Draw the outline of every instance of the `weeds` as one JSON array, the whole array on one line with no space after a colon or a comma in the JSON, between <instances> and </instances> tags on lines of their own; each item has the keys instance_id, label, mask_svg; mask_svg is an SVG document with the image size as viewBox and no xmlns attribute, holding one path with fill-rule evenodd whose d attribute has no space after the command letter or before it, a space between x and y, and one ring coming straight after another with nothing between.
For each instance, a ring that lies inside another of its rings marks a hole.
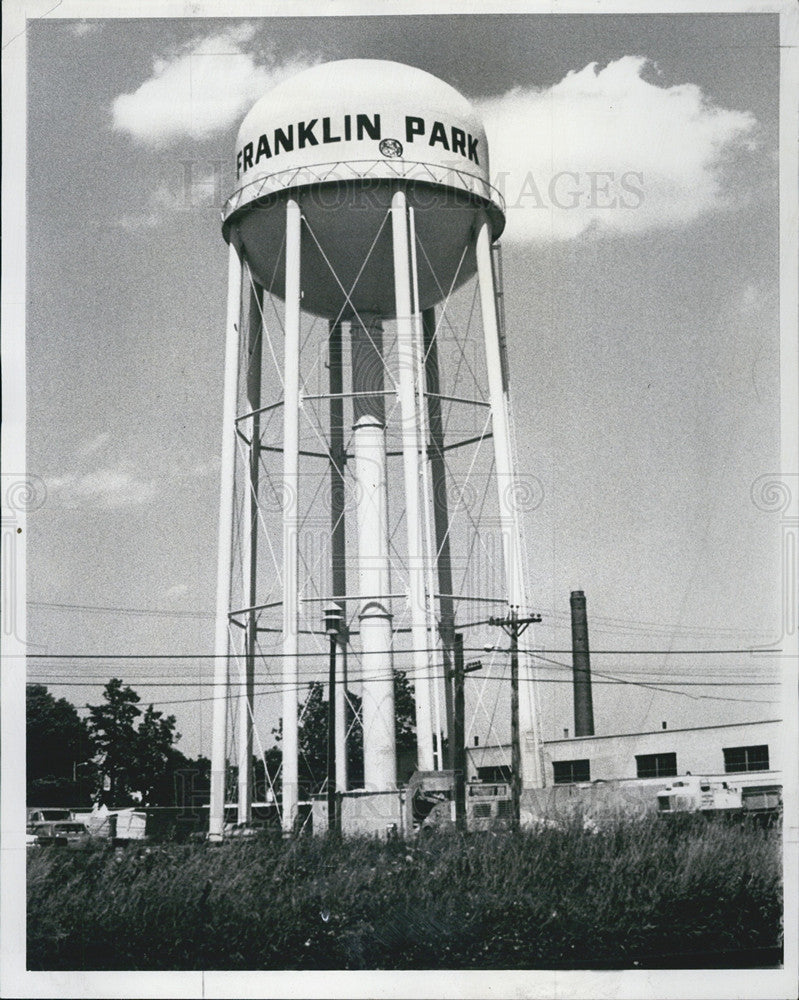
<instances>
[{"instance_id":1,"label":"weeds","mask_svg":"<svg viewBox=\"0 0 799 1000\"><path fill-rule=\"evenodd\" d=\"M303 838L287 843L267 837L219 845L167 845L147 851L139 847L118 854L99 846L82 853L45 850L28 859L28 967L34 969L343 969L626 967L632 965L725 964L724 956L743 950L779 949L781 910L780 840L774 831L697 821L674 828L653 818L623 821L593 834L579 828L533 832L459 835L441 833L423 841L332 840Z\"/></svg>"}]
</instances>

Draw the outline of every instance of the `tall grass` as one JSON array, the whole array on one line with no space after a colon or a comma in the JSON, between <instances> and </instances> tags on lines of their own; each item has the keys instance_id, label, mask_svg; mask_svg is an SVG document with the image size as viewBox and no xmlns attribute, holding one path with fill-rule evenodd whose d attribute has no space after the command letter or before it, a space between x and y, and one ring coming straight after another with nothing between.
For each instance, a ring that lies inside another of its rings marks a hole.
<instances>
[{"instance_id":1,"label":"tall grass","mask_svg":"<svg viewBox=\"0 0 799 1000\"><path fill-rule=\"evenodd\" d=\"M174 846L115 853L99 847L80 854L46 850L28 860L28 967L34 969L314 969L528 968L729 964L740 950L776 949L780 946L781 892L780 837L773 831L697 821L671 826L655 818L620 822L595 834L579 828L461 836L441 833L423 841L331 840L304 838L289 843L268 839L214 845Z\"/></svg>"}]
</instances>

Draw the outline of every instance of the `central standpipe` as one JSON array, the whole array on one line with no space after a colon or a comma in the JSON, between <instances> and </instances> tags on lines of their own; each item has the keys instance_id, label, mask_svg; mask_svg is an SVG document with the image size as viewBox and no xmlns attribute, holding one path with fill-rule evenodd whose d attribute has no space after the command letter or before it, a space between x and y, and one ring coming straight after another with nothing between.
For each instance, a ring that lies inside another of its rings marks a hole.
<instances>
[{"instance_id":1,"label":"central standpipe","mask_svg":"<svg viewBox=\"0 0 799 1000\"><path fill-rule=\"evenodd\" d=\"M362 703L365 788L373 790L396 788L396 751L394 721L394 691L392 645L392 617L388 604L391 591L389 559L383 345L382 323L379 317L355 317L351 323L352 377L354 424L352 443L357 506L358 550L358 590L362 598L359 611L359 626L362 654Z\"/></svg>"}]
</instances>

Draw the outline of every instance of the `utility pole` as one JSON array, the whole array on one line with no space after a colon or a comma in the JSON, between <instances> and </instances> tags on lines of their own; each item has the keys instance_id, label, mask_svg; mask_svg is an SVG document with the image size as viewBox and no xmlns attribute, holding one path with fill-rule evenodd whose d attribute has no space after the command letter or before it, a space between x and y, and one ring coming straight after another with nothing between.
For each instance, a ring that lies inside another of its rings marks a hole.
<instances>
[{"instance_id":1,"label":"utility pole","mask_svg":"<svg viewBox=\"0 0 799 1000\"><path fill-rule=\"evenodd\" d=\"M329 835L339 837L341 830L341 820L340 811L337 807L336 762L336 656L338 636L342 621L342 611L338 604L333 604L325 609L325 628L329 637L329 680L328 703L327 764L327 799L328 831Z\"/></svg>"},{"instance_id":2,"label":"utility pole","mask_svg":"<svg viewBox=\"0 0 799 1000\"><path fill-rule=\"evenodd\" d=\"M512 828L518 830L520 826L521 780L521 752L519 722L519 688L518 643L519 638L530 625L541 621L541 615L534 614L520 619L517 607L511 606L510 614L504 618L491 617L488 624L501 627L510 638L511 670L511 771Z\"/></svg>"},{"instance_id":3,"label":"utility pole","mask_svg":"<svg viewBox=\"0 0 799 1000\"><path fill-rule=\"evenodd\" d=\"M454 638L454 668L452 673L454 684L453 713L452 755L454 774L454 790L456 827L459 832L465 832L466 825L465 777L466 757L464 744L465 738L464 659L463 650L463 633L455 633Z\"/></svg>"},{"instance_id":4,"label":"utility pole","mask_svg":"<svg viewBox=\"0 0 799 1000\"><path fill-rule=\"evenodd\" d=\"M344 438L343 368L342 349L342 324L331 321L329 325L329 390L331 509L331 550L332 558L331 591L333 595L342 597L347 594L346 525L346 500L345 479L346 453ZM338 792L346 791L348 787L347 746L347 719L346 696L348 683L347 674L347 604L342 600L341 604L342 622L337 635L338 655L336 694L336 777Z\"/></svg>"},{"instance_id":5,"label":"utility pole","mask_svg":"<svg viewBox=\"0 0 799 1000\"><path fill-rule=\"evenodd\" d=\"M466 774L467 768L465 738L465 674L482 668L482 663L476 660L464 666L463 645L463 633L454 633L453 638L454 667L450 675L454 681L453 704L453 721L452 750L454 774L454 792L456 827L461 832L466 832Z\"/></svg>"}]
</instances>

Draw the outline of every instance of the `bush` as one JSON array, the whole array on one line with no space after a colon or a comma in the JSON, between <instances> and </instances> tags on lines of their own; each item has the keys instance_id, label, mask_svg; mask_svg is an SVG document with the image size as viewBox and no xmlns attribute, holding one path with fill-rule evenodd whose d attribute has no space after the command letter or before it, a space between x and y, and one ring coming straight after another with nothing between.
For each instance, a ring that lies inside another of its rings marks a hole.
<instances>
[{"instance_id":1,"label":"bush","mask_svg":"<svg viewBox=\"0 0 799 1000\"><path fill-rule=\"evenodd\" d=\"M120 854L99 846L83 853L43 850L30 858L28 880L28 967L34 969L283 969L556 968L731 965L744 950L750 965L761 951L774 961L780 948L781 890L780 841L777 832L696 820L673 827L657 818L623 821L593 834L579 827L516 833L435 834L423 841L303 838L290 842L267 836L229 843L128 848Z\"/></svg>"}]
</instances>

